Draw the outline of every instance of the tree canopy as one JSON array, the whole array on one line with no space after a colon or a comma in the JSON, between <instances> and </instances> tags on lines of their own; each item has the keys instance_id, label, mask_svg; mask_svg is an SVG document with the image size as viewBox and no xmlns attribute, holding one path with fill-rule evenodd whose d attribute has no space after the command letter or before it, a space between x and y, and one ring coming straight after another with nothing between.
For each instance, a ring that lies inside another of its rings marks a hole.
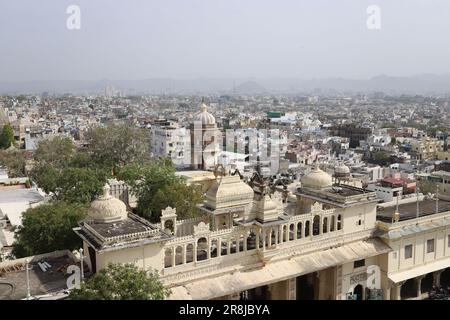
<instances>
[{"instance_id":1,"label":"tree canopy","mask_svg":"<svg viewBox=\"0 0 450 320\"><path fill-rule=\"evenodd\" d=\"M187 186L184 179L175 174L176 170L170 160L164 158L146 162L142 164L138 163L134 163L124 166L118 173L118 177L129 185L133 193L137 196L138 200L137 210L140 215L154 222L158 221L161 214L161 210L169 206L177 208L177 214L180 219L185 219L198 215L198 211L196 205L203 201L203 195L200 189L193 186Z\"/></svg>"},{"instance_id":2,"label":"tree canopy","mask_svg":"<svg viewBox=\"0 0 450 320\"><path fill-rule=\"evenodd\" d=\"M16 231L16 241L13 247L13 253L17 258L49 252L57 250L68 249L70 250L79 249L81 245L81 239L73 232L72 228L76 227L78 221L82 220L85 216L87 211L85 206L80 204L72 204L61 201L56 201L48 204L44 204L34 208L28 209L23 215L22 224Z\"/></svg>"},{"instance_id":3,"label":"tree canopy","mask_svg":"<svg viewBox=\"0 0 450 320\"><path fill-rule=\"evenodd\" d=\"M0 148L2 149L6 149L10 147L14 142L14 132L12 126L9 124L5 124L2 129L2 131L0 135Z\"/></svg>"},{"instance_id":4,"label":"tree canopy","mask_svg":"<svg viewBox=\"0 0 450 320\"><path fill-rule=\"evenodd\" d=\"M73 289L69 295L69 299L74 300L163 300L170 294L170 290L165 288L160 280L157 271L146 271L139 269L134 265L130 264L109 264L106 268L101 270L81 285L80 289Z\"/></svg>"},{"instance_id":5,"label":"tree canopy","mask_svg":"<svg viewBox=\"0 0 450 320\"><path fill-rule=\"evenodd\" d=\"M8 172L9 177L15 178L18 177L25 177L25 159L24 152L20 150L12 149L14 150L7 149L9 150L0 150L0 165L6 167Z\"/></svg>"},{"instance_id":6,"label":"tree canopy","mask_svg":"<svg viewBox=\"0 0 450 320\"><path fill-rule=\"evenodd\" d=\"M137 162L145 160L149 154L149 150L148 135L146 131L126 124L111 124L106 127L93 127L88 130L86 134L86 138L87 146L86 151L89 155L92 161L95 162L97 167L102 167L114 170L122 166L132 162Z\"/></svg>"}]
</instances>

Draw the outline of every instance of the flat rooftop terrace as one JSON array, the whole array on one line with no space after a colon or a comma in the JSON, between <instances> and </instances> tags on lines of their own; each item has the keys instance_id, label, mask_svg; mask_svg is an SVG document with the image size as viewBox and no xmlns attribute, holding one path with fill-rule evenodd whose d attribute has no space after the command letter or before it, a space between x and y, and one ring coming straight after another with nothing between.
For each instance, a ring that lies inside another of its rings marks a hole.
<instances>
[{"instance_id":1,"label":"flat rooftop terrace","mask_svg":"<svg viewBox=\"0 0 450 320\"><path fill-rule=\"evenodd\" d=\"M400 214L400 221L417 218L417 202L410 202L412 203L400 204L398 210ZM436 200L424 200L419 202L419 216L424 216L431 215L436 213ZM396 209L396 205L377 210L377 220L385 222L392 222L392 217ZM450 201L439 200L438 205L438 213L450 211Z\"/></svg>"}]
</instances>

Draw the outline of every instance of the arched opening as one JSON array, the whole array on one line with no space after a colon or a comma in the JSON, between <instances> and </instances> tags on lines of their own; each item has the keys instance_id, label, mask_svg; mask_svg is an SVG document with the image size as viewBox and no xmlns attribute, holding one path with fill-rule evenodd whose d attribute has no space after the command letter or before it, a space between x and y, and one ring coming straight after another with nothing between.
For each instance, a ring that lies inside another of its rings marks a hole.
<instances>
[{"instance_id":1,"label":"arched opening","mask_svg":"<svg viewBox=\"0 0 450 320\"><path fill-rule=\"evenodd\" d=\"M401 298L402 300L405 299L413 298L417 296L417 293L415 279L408 279L401 287Z\"/></svg>"},{"instance_id":2,"label":"arched opening","mask_svg":"<svg viewBox=\"0 0 450 320\"><path fill-rule=\"evenodd\" d=\"M319 235L320 231L320 218L317 214L315 217L314 215L313 224L313 236Z\"/></svg>"},{"instance_id":3,"label":"arched opening","mask_svg":"<svg viewBox=\"0 0 450 320\"><path fill-rule=\"evenodd\" d=\"M336 231L335 230L335 217L333 214L331 217L330 228L330 232Z\"/></svg>"},{"instance_id":4,"label":"arched opening","mask_svg":"<svg viewBox=\"0 0 450 320\"><path fill-rule=\"evenodd\" d=\"M207 258L208 246L207 239L203 237L203 238L198 239L197 244L197 261L199 261L206 260Z\"/></svg>"},{"instance_id":5,"label":"arched opening","mask_svg":"<svg viewBox=\"0 0 450 320\"><path fill-rule=\"evenodd\" d=\"M217 257L218 253L217 243L218 243L217 239L213 239L211 242L211 246L210 251L211 249L210 256L212 258L213 258Z\"/></svg>"},{"instance_id":6,"label":"arched opening","mask_svg":"<svg viewBox=\"0 0 450 320\"><path fill-rule=\"evenodd\" d=\"M303 275L296 278L296 299L299 300L314 300L315 298L315 290L317 279L317 278L314 273L308 273L310 274Z\"/></svg>"},{"instance_id":7,"label":"arched opening","mask_svg":"<svg viewBox=\"0 0 450 320\"><path fill-rule=\"evenodd\" d=\"M255 235L254 231L251 231L248 236L247 239L247 250L251 250L256 249L256 233Z\"/></svg>"},{"instance_id":8,"label":"arched opening","mask_svg":"<svg viewBox=\"0 0 450 320\"><path fill-rule=\"evenodd\" d=\"M228 241L230 240L226 239L222 239L221 244L221 255L223 256L228 254Z\"/></svg>"},{"instance_id":9,"label":"arched opening","mask_svg":"<svg viewBox=\"0 0 450 320\"><path fill-rule=\"evenodd\" d=\"M173 221L171 220L167 220L166 222L165 220L164 226L164 230L168 233L173 235L174 233L174 228Z\"/></svg>"},{"instance_id":10,"label":"arched opening","mask_svg":"<svg viewBox=\"0 0 450 320\"><path fill-rule=\"evenodd\" d=\"M193 262L194 252L193 248L194 248L193 244L188 244L186 247L186 263L190 263Z\"/></svg>"},{"instance_id":11,"label":"arched opening","mask_svg":"<svg viewBox=\"0 0 450 320\"><path fill-rule=\"evenodd\" d=\"M177 246L176 249L176 265L181 265L183 262L183 255L182 248L181 246Z\"/></svg>"},{"instance_id":12,"label":"arched opening","mask_svg":"<svg viewBox=\"0 0 450 320\"><path fill-rule=\"evenodd\" d=\"M230 252L231 254L236 253L237 241L235 238L232 238Z\"/></svg>"},{"instance_id":13,"label":"arched opening","mask_svg":"<svg viewBox=\"0 0 450 320\"><path fill-rule=\"evenodd\" d=\"M323 222L323 228L322 232L324 233L327 233L328 231L328 218L326 217L324 217Z\"/></svg>"},{"instance_id":14,"label":"arched opening","mask_svg":"<svg viewBox=\"0 0 450 320\"><path fill-rule=\"evenodd\" d=\"M310 221L306 221L305 224L305 230L304 234L306 238L307 237L310 235Z\"/></svg>"},{"instance_id":15,"label":"arched opening","mask_svg":"<svg viewBox=\"0 0 450 320\"><path fill-rule=\"evenodd\" d=\"M276 245L276 240L279 240L277 239L276 238L276 230L272 229L271 228L269 232L271 236L270 240L271 238L271 243L272 247L274 245Z\"/></svg>"},{"instance_id":16,"label":"arched opening","mask_svg":"<svg viewBox=\"0 0 450 320\"><path fill-rule=\"evenodd\" d=\"M341 215L338 215L337 220L337 230L341 230L342 226L342 219Z\"/></svg>"},{"instance_id":17,"label":"arched opening","mask_svg":"<svg viewBox=\"0 0 450 320\"><path fill-rule=\"evenodd\" d=\"M287 228L285 224L282 228L282 232L283 242L286 242L287 241L287 237L286 232Z\"/></svg>"},{"instance_id":18,"label":"arched opening","mask_svg":"<svg viewBox=\"0 0 450 320\"><path fill-rule=\"evenodd\" d=\"M302 237L302 222L299 222L297 225L297 239L301 239Z\"/></svg>"},{"instance_id":19,"label":"arched opening","mask_svg":"<svg viewBox=\"0 0 450 320\"><path fill-rule=\"evenodd\" d=\"M441 273L440 278L440 285L445 289L449 287L450 287L450 268L447 268Z\"/></svg>"},{"instance_id":20,"label":"arched opening","mask_svg":"<svg viewBox=\"0 0 450 320\"><path fill-rule=\"evenodd\" d=\"M240 235L239 238L239 252L245 251L244 250L244 244L245 238L244 240L244 235Z\"/></svg>"},{"instance_id":21,"label":"arched opening","mask_svg":"<svg viewBox=\"0 0 450 320\"><path fill-rule=\"evenodd\" d=\"M165 268L172 267L172 263L173 253L171 248L167 248L165 249L165 253L164 264Z\"/></svg>"},{"instance_id":22,"label":"arched opening","mask_svg":"<svg viewBox=\"0 0 450 320\"><path fill-rule=\"evenodd\" d=\"M355 300L363 300L363 286L360 284L359 284L354 288L353 293L353 294L355 298Z\"/></svg>"},{"instance_id":23,"label":"arched opening","mask_svg":"<svg viewBox=\"0 0 450 320\"><path fill-rule=\"evenodd\" d=\"M422 279L421 284L421 292L422 294L431 291L433 287L433 273L429 273Z\"/></svg>"},{"instance_id":24,"label":"arched opening","mask_svg":"<svg viewBox=\"0 0 450 320\"><path fill-rule=\"evenodd\" d=\"M289 229L289 239L290 241L294 240L294 224L290 224Z\"/></svg>"}]
</instances>

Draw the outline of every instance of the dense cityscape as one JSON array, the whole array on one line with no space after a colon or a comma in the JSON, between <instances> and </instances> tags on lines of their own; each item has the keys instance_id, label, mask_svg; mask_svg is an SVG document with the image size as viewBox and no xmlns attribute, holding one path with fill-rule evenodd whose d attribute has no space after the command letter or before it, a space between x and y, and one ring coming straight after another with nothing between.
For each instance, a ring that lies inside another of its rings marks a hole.
<instances>
[{"instance_id":1,"label":"dense cityscape","mask_svg":"<svg viewBox=\"0 0 450 320\"><path fill-rule=\"evenodd\" d=\"M332 317L393 316L427 303L450 300L450 48L443 35L450 33L449 1L393 1L271 0L105 1L73 0L47 1L0 1L0 261L0 311L5 320L27 310L33 316L66 315L112 317L123 313L127 318L143 307L143 315L160 315L171 319L292 317L329 312ZM364 307L372 303L382 303L381 307Z\"/></svg>"}]
</instances>

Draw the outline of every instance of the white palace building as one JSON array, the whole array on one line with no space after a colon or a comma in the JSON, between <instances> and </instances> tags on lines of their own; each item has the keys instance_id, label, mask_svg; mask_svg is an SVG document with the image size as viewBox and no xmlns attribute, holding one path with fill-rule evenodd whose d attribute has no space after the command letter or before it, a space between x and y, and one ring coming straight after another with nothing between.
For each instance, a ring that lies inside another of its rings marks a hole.
<instances>
[{"instance_id":1,"label":"white palace building","mask_svg":"<svg viewBox=\"0 0 450 320\"><path fill-rule=\"evenodd\" d=\"M164 284L171 290L170 299L284 299L294 300L329 299L335 300L358 299L420 299L426 297L433 285L450 285L450 202L425 200L420 203L418 218L416 214L416 203L404 204L377 212L377 197L375 192L341 183L315 165L313 170L304 176L296 190L285 195L271 192L264 178L256 171L249 185L243 182L238 175L231 175L227 170L216 168L214 178L209 182L204 203L198 206L200 214L198 218L178 221L176 207L163 209L160 224L153 224L127 211L125 203L110 195L109 185L105 186L103 195L92 203L87 218L74 230L83 239L87 265L93 273L112 263L132 263L143 269L157 269Z\"/></svg>"}]
</instances>

